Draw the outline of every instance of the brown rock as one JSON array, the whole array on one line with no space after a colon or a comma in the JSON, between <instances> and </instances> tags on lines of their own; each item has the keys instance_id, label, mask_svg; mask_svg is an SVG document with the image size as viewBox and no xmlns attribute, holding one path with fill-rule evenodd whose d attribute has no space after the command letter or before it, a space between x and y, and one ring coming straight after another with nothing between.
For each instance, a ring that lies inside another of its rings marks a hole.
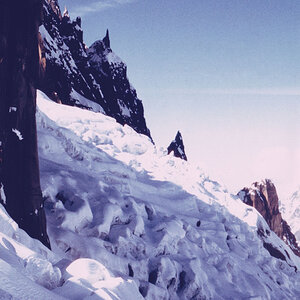
<instances>
[{"instance_id":1,"label":"brown rock","mask_svg":"<svg viewBox=\"0 0 300 300\"><path fill-rule=\"evenodd\" d=\"M283 220L281 214L279 210L279 201L276 189L274 185L271 180L265 179L264 181L258 182L253 183L251 187L242 189L238 194L239 198L246 204L255 208L264 218L272 231L286 243L293 251L296 255L300 256L300 249L297 244L296 239L294 235L291 231L289 226L285 220Z\"/></svg>"}]
</instances>

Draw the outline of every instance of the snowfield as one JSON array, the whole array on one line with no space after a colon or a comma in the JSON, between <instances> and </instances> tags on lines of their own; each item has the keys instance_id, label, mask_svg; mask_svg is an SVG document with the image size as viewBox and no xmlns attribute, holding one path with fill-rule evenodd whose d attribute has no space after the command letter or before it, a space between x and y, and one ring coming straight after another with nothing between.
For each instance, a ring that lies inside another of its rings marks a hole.
<instances>
[{"instance_id":1,"label":"snowfield","mask_svg":"<svg viewBox=\"0 0 300 300\"><path fill-rule=\"evenodd\" d=\"M229 193L225 187L212 180L199 168L192 166L188 162L166 155L165 151L154 146L148 137L138 134L128 126L122 126L113 119L103 114L51 102L43 93L39 92L37 114L41 179L52 251L47 250L40 242L31 239L8 217L2 207L0 211L0 299L117 299L123 300L142 299L283 299L300 299L300 260L270 229L262 217L254 210ZM269 252L282 253L281 259L271 256ZM30 297L24 292L25 288L33 293Z\"/></svg>"}]
</instances>

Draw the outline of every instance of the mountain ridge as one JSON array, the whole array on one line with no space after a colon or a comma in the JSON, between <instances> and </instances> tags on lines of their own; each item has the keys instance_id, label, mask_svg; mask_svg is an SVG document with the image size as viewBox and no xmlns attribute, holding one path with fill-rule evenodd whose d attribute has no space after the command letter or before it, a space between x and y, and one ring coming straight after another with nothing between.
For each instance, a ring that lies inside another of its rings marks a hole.
<instances>
[{"instance_id":1,"label":"mountain ridge","mask_svg":"<svg viewBox=\"0 0 300 300\"><path fill-rule=\"evenodd\" d=\"M221 184L213 180L199 167L192 164L186 160L182 137L179 132L167 151L154 145L144 119L142 104L127 79L126 66L111 50L108 30L103 40L96 41L88 50L84 45L80 19L71 20L66 9L62 15L57 0L45 0L44 10L45 18L41 31L45 42L44 57L48 63L44 80L40 84L44 92L38 90L36 113L41 186L43 195L43 210L46 214L48 231L52 250L45 248L40 242L29 237L7 214L4 207L0 203L0 299L88 299L127 300L138 299L173 300L210 299L217 300L240 299L298 299L300 294L300 259L285 242L274 233L270 227L284 238L284 229L277 226L284 224L280 216L275 188L269 181L263 185L255 184L255 193L244 191L245 203ZM255 208L265 208L259 213ZM169 155L173 151L175 156Z\"/></svg>"},{"instance_id":2,"label":"mountain ridge","mask_svg":"<svg viewBox=\"0 0 300 300\"><path fill-rule=\"evenodd\" d=\"M67 11L62 15L57 0L44 0L44 20L41 32L43 38L46 63L45 77L40 84L40 89L46 93L52 100L70 105L75 105L84 108L104 113L114 118L122 125L126 124L130 126L136 131L147 136L152 140L150 132L146 124L142 102L138 97L136 91L130 83L127 77L127 66L121 59L117 57L111 49L108 30L103 40L98 40L89 48L84 44L83 37L83 31L81 27L81 18L77 17L75 20L71 20ZM82 100L84 98L89 101Z\"/></svg>"}]
</instances>

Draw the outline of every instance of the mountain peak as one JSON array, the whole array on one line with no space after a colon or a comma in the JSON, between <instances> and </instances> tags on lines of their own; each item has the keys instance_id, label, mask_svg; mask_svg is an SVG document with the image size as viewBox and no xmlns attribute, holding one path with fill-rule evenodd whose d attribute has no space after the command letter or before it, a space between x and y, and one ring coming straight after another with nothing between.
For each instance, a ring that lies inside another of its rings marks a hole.
<instances>
[{"instance_id":1,"label":"mountain peak","mask_svg":"<svg viewBox=\"0 0 300 300\"><path fill-rule=\"evenodd\" d=\"M288 244L293 251L296 255L300 256L300 249L297 245L296 239L292 232L291 233L290 227L285 220L284 221L279 210L279 199L277 193L276 188L273 182L269 179L265 179L258 182L254 182L250 188L245 187L238 193L238 197L246 204L255 208L263 217L265 219L271 230L275 232L275 234Z\"/></svg>"},{"instance_id":2,"label":"mountain peak","mask_svg":"<svg viewBox=\"0 0 300 300\"><path fill-rule=\"evenodd\" d=\"M144 111L142 102L138 97L136 91L130 83L127 77L127 65L111 50L110 45L109 30L107 30L104 38L95 42L87 49L83 39L83 31L81 27L81 18L77 17L75 21L71 20L67 9L66 8L62 18L58 18L60 11L58 5L57 0L45 0L44 5L44 19L41 34L44 40L44 47L47 64L45 78L41 84L40 88L53 100L60 99L63 104L75 105L84 108L102 112L116 119L120 124L129 126L138 132L148 136L151 140L150 130L147 127L144 115Z\"/></svg>"},{"instance_id":3,"label":"mountain peak","mask_svg":"<svg viewBox=\"0 0 300 300\"><path fill-rule=\"evenodd\" d=\"M66 6L65 7L63 14L63 18L64 17L70 18L68 10Z\"/></svg>"},{"instance_id":4,"label":"mountain peak","mask_svg":"<svg viewBox=\"0 0 300 300\"><path fill-rule=\"evenodd\" d=\"M106 33L106 34L104 38L103 37L103 42L106 48L110 48L110 40L109 35L109 31L107 28Z\"/></svg>"},{"instance_id":5,"label":"mountain peak","mask_svg":"<svg viewBox=\"0 0 300 300\"><path fill-rule=\"evenodd\" d=\"M173 140L167 149L169 155L172 151L174 154L174 156L182 159L187 161L187 155L186 157L183 141L182 136L179 130L176 135L175 140Z\"/></svg>"}]
</instances>

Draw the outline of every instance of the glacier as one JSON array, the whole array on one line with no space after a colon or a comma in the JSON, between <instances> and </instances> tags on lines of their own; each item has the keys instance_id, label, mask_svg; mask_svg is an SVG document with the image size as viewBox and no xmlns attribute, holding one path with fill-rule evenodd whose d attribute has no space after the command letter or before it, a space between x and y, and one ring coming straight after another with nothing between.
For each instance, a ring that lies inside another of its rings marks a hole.
<instances>
[{"instance_id":1,"label":"glacier","mask_svg":"<svg viewBox=\"0 0 300 300\"><path fill-rule=\"evenodd\" d=\"M37 115L41 181L52 251L48 250L38 241L31 239L7 214L1 205L0 210L0 299L173 299L300 299L300 259L269 228L262 216L254 209L244 204L223 185L213 180L200 168L180 159L168 155L166 150L154 145L148 136L136 133L129 125L122 126L113 119L103 114L55 103L49 100L45 94L38 92ZM266 245L282 253L281 259L274 257Z\"/></svg>"}]
</instances>

